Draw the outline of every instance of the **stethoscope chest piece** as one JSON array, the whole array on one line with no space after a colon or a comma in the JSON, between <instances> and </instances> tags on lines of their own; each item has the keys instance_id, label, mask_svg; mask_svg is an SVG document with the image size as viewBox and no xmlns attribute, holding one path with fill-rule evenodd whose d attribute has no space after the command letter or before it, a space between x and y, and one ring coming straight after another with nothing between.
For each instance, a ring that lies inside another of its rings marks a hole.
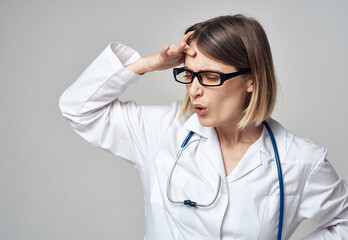
<instances>
[{"instance_id":1,"label":"stethoscope chest piece","mask_svg":"<svg viewBox=\"0 0 348 240\"><path fill-rule=\"evenodd\" d=\"M183 151L192 143L200 139L196 139L189 142L194 133L191 130L184 140L176 156L175 164L174 163L167 181L166 191L168 200L174 204L179 204L187 206L196 208L197 207L208 207L212 206L215 202L219 194L221 186L221 177L219 173L219 175L216 193L212 200L206 204L198 203L194 201L188 199L180 201L176 200L173 200L170 194L170 189L172 176L175 168L181 156ZM275 156L278 173L279 186L280 194L279 220L278 227L278 240L281 240L283 221L284 199L284 189L282 175L281 165L280 160L275 138L271 128L267 122L263 120L263 124L264 124L269 134L272 144Z\"/></svg>"}]
</instances>

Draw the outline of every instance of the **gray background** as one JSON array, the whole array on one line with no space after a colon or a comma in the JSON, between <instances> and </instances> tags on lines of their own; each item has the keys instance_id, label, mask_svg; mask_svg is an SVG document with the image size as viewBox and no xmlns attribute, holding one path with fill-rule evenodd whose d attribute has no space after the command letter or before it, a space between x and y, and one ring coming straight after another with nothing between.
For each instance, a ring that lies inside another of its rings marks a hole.
<instances>
[{"instance_id":1,"label":"gray background","mask_svg":"<svg viewBox=\"0 0 348 240\"><path fill-rule=\"evenodd\" d=\"M218 15L241 13L254 17L262 23L268 35L273 52L276 70L281 89L273 117L295 133L329 149L329 159L341 177L348 179L347 165L348 121L347 101L348 29L347 1L272 1L222 0L166 1L162 0L132 1L108 0L90 1L86 0L68 1L2 1L0 3L0 77L1 81L0 96L1 111L0 126L0 240L33 239L37 240L100 239L142 239L145 231L144 223L143 195L137 171L125 161L92 146L76 135L61 115L58 106L59 97L109 42L116 41L124 43L136 49L144 56L152 53L165 45L178 42L186 28L192 24ZM127 89L122 100L132 99L141 104L165 104L183 97L185 93L184 87L174 83L170 70L146 75L141 81ZM306 221L291 239L299 239L314 228Z\"/></svg>"}]
</instances>

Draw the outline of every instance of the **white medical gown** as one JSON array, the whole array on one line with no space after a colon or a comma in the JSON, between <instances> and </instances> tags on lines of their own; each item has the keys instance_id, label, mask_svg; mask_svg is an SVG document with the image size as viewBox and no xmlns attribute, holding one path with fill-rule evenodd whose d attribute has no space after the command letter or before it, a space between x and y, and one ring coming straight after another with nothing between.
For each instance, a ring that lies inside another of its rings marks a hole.
<instances>
[{"instance_id":1,"label":"white medical gown","mask_svg":"<svg viewBox=\"0 0 348 240\"><path fill-rule=\"evenodd\" d=\"M251 145L247 152L232 172L226 177L218 139L214 128L201 126L195 113L189 117L177 118L180 107L180 100L167 106L138 106L133 102L120 102L118 98L126 87L141 78L124 67L139 58L139 54L125 45L113 42L104 50L82 74L62 95L59 104L63 115L78 134L91 143L129 161L139 172L142 182L145 204L146 232L145 239L152 240L193 240L197 239L248 240L265 240L276 239L278 228L279 206L279 191L277 171L272 144L265 126L259 139ZM288 239L302 221L309 218L318 230L304 238L315 240L348 239L348 189L345 181L339 178L326 158L327 151L308 140L296 136L273 119L268 120L274 133L277 143L282 166L285 196L285 207L282 239ZM202 203L208 203L213 199L217 186L218 175L222 176L221 188L216 202L208 208L191 208L186 206L171 204L167 198L166 191L167 179L179 148L189 131L195 132L191 140L199 139L188 146L176 166L171 183L171 197L176 200L190 199Z\"/></svg>"}]
</instances>

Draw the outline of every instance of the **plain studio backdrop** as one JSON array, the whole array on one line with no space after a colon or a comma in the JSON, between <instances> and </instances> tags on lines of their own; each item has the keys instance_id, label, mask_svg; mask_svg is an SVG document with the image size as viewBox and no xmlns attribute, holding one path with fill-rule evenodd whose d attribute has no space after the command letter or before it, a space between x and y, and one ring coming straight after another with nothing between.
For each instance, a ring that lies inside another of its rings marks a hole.
<instances>
[{"instance_id":1,"label":"plain studio backdrop","mask_svg":"<svg viewBox=\"0 0 348 240\"><path fill-rule=\"evenodd\" d=\"M142 56L149 55L166 45L179 42L186 28L194 23L220 15L241 13L256 18L264 27L268 35L273 54L277 76L280 84L278 100L273 117L294 133L328 148L328 158L341 178L348 179L347 165L348 121L348 81L347 77L348 61L348 26L348 1L286 1L211 0L143 1L121 0L7 1L1 0L0 5L0 77L1 81L0 156L0 240L143 239L145 231L143 197L140 180L136 169L122 159L94 147L78 136L70 127L58 109L58 99L63 92L110 42L118 41L138 50ZM185 96L185 87L175 83L170 70L145 75L141 80L127 89L121 100L135 100L139 104L167 104ZM314 229L307 220L296 232L291 239L299 239Z\"/></svg>"}]
</instances>

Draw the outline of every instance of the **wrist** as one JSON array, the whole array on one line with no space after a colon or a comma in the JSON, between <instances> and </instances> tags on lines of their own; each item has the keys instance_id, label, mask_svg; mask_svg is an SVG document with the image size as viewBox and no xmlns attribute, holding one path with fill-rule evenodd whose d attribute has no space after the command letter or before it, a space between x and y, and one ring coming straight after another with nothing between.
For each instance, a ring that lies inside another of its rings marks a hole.
<instances>
[{"instance_id":1,"label":"wrist","mask_svg":"<svg viewBox=\"0 0 348 240\"><path fill-rule=\"evenodd\" d=\"M146 61L143 59L145 58L141 58L130 64L124 67L131 71L139 75L142 75L151 71L147 68Z\"/></svg>"}]
</instances>

